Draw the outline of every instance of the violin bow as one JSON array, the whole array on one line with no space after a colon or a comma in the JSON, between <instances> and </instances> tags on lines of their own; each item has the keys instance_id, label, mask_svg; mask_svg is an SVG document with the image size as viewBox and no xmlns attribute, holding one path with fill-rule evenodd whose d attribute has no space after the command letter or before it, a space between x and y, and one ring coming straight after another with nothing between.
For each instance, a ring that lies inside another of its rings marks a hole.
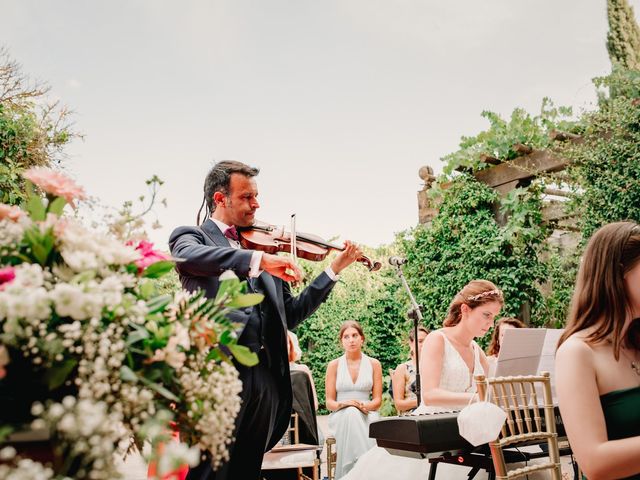
<instances>
[{"instance_id":1,"label":"violin bow","mask_svg":"<svg viewBox=\"0 0 640 480\"><path fill-rule=\"evenodd\" d=\"M291 238L291 255L294 263L297 263L297 252L296 221L296 213L291 214L291 232L290 230Z\"/></svg>"}]
</instances>

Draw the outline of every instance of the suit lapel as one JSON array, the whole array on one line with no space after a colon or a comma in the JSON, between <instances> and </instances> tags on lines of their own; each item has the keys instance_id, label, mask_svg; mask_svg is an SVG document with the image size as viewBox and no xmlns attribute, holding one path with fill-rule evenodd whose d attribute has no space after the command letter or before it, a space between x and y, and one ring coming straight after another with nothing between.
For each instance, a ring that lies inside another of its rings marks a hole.
<instances>
[{"instance_id":1,"label":"suit lapel","mask_svg":"<svg viewBox=\"0 0 640 480\"><path fill-rule=\"evenodd\" d=\"M265 294L278 312L285 330L287 329L286 322L286 317L283 304L278 295L278 290L272 276L266 272L262 272L259 278L265 289ZM224 235L215 223L209 217L200 227L208 238L216 245L222 247L230 247L229 241Z\"/></svg>"},{"instance_id":2,"label":"suit lapel","mask_svg":"<svg viewBox=\"0 0 640 480\"><path fill-rule=\"evenodd\" d=\"M218 246L225 247L230 247L229 241L224 235L215 223L209 217L200 227L202 230L212 242Z\"/></svg>"}]
</instances>

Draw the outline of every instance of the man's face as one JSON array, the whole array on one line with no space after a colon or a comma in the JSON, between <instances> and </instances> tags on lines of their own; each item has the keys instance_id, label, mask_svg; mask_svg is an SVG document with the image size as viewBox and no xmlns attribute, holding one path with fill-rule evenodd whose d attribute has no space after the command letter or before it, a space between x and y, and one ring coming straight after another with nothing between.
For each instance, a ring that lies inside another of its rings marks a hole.
<instances>
[{"instance_id":1,"label":"man's face","mask_svg":"<svg viewBox=\"0 0 640 480\"><path fill-rule=\"evenodd\" d=\"M259 206L257 199L258 193L257 185L254 177L250 177L240 174L235 173L231 175L229 192L224 201L225 203L226 223L230 225L243 226L250 226L254 224L255 218L255 213Z\"/></svg>"}]
</instances>

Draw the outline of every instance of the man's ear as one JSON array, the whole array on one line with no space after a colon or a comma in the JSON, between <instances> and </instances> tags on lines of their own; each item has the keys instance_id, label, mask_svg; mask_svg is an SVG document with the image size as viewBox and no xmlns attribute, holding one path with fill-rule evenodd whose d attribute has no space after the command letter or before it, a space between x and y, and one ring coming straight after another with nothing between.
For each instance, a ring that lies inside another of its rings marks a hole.
<instances>
[{"instance_id":1,"label":"man's ear","mask_svg":"<svg viewBox=\"0 0 640 480\"><path fill-rule=\"evenodd\" d=\"M215 205L218 206L224 206L226 198L226 197L222 192L218 191L216 191L213 195L213 200Z\"/></svg>"}]
</instances>

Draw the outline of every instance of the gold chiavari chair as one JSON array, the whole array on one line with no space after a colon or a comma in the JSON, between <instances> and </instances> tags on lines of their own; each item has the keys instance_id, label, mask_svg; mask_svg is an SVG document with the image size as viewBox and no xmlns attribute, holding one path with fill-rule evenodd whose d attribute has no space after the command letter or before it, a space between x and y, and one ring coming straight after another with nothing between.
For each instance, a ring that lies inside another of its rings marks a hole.
<instances>
[{"instance_id":1,"label":"gold chiavari chair","mask_svg":"<svg viewBox=\"0 0 640 480\"><path fill-rule=\"evenodd\" d=\"M483 375L477 375L475 378L480 399L488 398L507 413L507 419L498 438L489 444L497 480L513 480L540 471L550 471L552 480L561 480L562 476L549 372L543 372L539 375L487 378ZM548 461L519 468L508 471L503 449L536 443L542 443L546 441L548 449Z\"/></svg>"},{"instance_id":2,"label":"gold chiavari chair","mask_svg":"<svg viewBox=\"0 0 640 480\"><path fill-rule=\"evenodd\" d=\"M335 438L332 436L328 436L325 441L326 445L326 454L327 476L328 480L335 480L335 474L337 455L335 446L336 442Z\"/></svg>"}]
</instances>

